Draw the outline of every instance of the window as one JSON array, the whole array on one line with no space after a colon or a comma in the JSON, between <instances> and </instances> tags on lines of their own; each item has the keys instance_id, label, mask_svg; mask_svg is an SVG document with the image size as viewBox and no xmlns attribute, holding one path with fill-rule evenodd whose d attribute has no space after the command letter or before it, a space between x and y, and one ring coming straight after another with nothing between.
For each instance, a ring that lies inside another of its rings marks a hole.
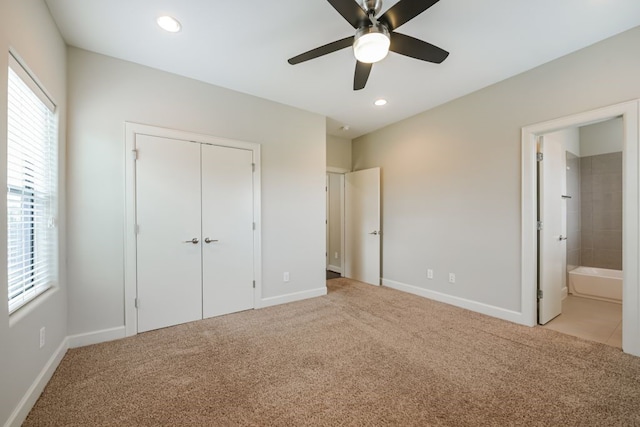
<instances>
[{"instance_id":1,"label":"window","mask_svg":"<svg viewBox=\"0 0 640 427\"><path fill-rule=\"evenodd\" d=\"M7 244L8 306L11 313L51 287L57 278L57 231L55 218L57 198L57 124L55 106L44 92L12 55L10 54L8 76L7 159Z\"/></svg>"}]
</instances>

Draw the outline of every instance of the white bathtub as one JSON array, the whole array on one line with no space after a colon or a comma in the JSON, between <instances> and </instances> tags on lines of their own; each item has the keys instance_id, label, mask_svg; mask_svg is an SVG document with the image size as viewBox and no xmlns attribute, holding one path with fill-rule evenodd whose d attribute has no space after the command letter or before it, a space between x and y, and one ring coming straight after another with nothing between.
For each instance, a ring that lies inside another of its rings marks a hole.
<instances>
[{"instance_id":1,"label":"white bathtub","mask_svg":"<svg viewBox=\"0 0 640 427\"><path fill-rule=\"evenodd\" d=\"M622 294L623 272L618 270L588 267L581 266L569 271L569 292L576 296L601 300L618 303L622 303Z\"/></svg>"}]
</instances>

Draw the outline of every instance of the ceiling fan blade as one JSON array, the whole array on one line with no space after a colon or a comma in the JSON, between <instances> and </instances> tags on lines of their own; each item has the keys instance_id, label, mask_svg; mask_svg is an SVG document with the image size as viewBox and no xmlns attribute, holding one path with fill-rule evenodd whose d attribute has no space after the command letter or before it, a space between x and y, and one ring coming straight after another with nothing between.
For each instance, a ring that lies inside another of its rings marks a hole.
<instances>
[{"instance_id":1,"label":"ceiling fan blade","mask_svg":"<svg viewBox=\"0 0 640 427\"><path fill-rule=\"evenodd\" d=\"M373 64L369 63L363 63L357 60L354 78L354 90L360 90L365 87L372 68Z\"/></svg>"},{"instance_id":2,"label":"ceiling fan blade","mask_svg":"<svg viewBox=\"0 0 640 427\"><path fill-rule=\"evenodd\" d=\"M365 11L353 0L327 0L343 17L346 20L356 29L360 27L363 22L370 21Z\"/></svg>"},{"instance_id":3,"label":"ceiling fan blade","mask_svg":"<svg viewBox=\"0 0 640 427\"><path fill-rule=\"evenodd\" d=\"M420 14L440 0L401 0L393 6L382 15L379 19L379 21L386 25L390 31L392 31Z\"/></svg>"},{"instance_id":4,"label":"ceiling fan blade","mask_svg":"<svg viewBox=\"0 0 640 427\"><path fill-rule=\"evenodd\" d=\"M352 46L354 39L354 35L346 38L327 44L296 56L289 59L288 62L293 65L303 62L328 54L342 49L347 47Z\"/></svg>"},{"instance_id":5,"label":"ceiling fan blade","mask_svg":"<svg viewBox=\"0 0 640 427\"><path fill-rule=\"evenodd\" d=\"M389 49L394 52L417 59L434 63L441 63L448 57L449 52L431 44L409 36L395 32L391 33L391 41Z\"/></svg>"}]
</instances>

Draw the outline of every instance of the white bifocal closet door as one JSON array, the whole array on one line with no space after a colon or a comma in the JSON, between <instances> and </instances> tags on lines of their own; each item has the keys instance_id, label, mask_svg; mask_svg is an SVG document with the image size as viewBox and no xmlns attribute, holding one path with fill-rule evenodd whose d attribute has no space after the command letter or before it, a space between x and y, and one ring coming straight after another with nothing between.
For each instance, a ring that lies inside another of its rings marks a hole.
<instances>
[{"instance_id":1,"label":"white bifocal closet door","mask_svg":"<svg viewBox=\"0 0 640 427\"><path fill-rule=\"evenodd\" d=\"M196 320L202 318L201 255L201 205L200 144L165 138L136 135L136 148L139 156L136 165L136 221L140 228L137 237L137 264L138 332L142 332Z\"/></svg>"},{"instance_id":2,"label":"white bifocal closet door","mask_svg":"<svg viewBox=\"0 0 640 427\"><path fill-rule=\"evenodd\" d=\"M253 174L252 170L253 154L248 150L202 144L202 236L203 240L202 255L202 271L203 317L210 317L254 308L253 269Z\"/></svg>"}]
</instances>

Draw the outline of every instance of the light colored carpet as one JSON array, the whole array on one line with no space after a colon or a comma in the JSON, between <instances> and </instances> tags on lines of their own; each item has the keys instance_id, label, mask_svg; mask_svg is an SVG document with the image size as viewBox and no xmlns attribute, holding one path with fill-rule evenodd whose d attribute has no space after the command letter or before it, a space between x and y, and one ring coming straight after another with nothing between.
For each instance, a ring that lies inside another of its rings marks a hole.
<instances>
[{"instance_id":1,"label":"light colored carpet","mask_svg":"<svg viewBox=\"0 0 640 427\"><path fill-rule=\"evenodd\" d=\"M327 296L280 306L219 317L141 334L130 338L69 351L24 424L28 426L173 425L226 426L237 425L395 425L446 426L511 425L577 426L640 425L640 358L629 356L614 348L539 328L524 327L386 288L379 288L344 279L329 280Z\"/></svg>"}]
</instances>

